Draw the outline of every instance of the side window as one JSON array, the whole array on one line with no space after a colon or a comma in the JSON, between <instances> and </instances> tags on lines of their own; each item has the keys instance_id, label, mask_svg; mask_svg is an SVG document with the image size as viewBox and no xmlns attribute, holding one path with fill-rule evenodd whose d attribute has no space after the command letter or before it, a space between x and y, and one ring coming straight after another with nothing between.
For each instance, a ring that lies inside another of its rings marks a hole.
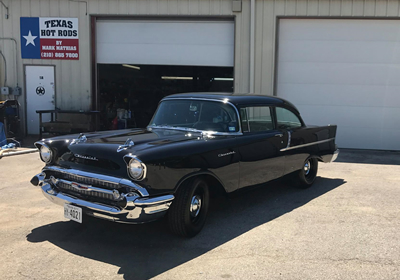
<instances>
[{"instance_id":1,"label":"side window","mask_svg":"<svg viewBox=\"0 0 400 280\"><path fill-rule=\"evenodd\" d=\"M279 129L284 129L297 128L302 126L300 119L292 112L284 108L276 107L277 122L278 128Z\"/></svg>"},{"instance_id":2,"label":"side window","mask_svg":"<svg viewBox=\"0 0 400 280\"><path fill-rule=\"evenodd\" d=\"M251 107L241 108L242 128L243 132L253 132L266 131L273 130L274 128L271 112L271 108L267 106L255 106Z\"/></svg>"}]
</instances>

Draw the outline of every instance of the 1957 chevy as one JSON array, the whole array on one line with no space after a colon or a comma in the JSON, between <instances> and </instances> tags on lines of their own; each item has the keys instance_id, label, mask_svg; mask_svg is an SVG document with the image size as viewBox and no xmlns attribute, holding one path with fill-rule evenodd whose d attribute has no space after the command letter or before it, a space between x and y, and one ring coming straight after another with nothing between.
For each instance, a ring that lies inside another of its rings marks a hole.
<instances>
[{"instance_id":1,"label":"1957 chevy","mask_svg":"<svg viewBox=\"0 0 400 280\"><path fill-rule=\"evenodd\" d=\"M230 193L242 188L261 184L291 174L295 184L303 188L311 186L316 178L319 162L331 162L335 160L339 151L335 145L336 125L318 127L305 125L297 109L290 103L280 98L256 95L240 95L192 93L171 95L163 99L147 128L97 132L44 139L35 143L40 152L41 160L46 164L40 173L32 178L31 183L40 187L46 198L64 207L64 216L78 222L82 222L84 214L117 222L130 223L142 223L152 221L166 216L171 231L181 236L193 236L200 232L205 223L210 199L210 192L219 191Z\"/></svg>"}]
</instances>

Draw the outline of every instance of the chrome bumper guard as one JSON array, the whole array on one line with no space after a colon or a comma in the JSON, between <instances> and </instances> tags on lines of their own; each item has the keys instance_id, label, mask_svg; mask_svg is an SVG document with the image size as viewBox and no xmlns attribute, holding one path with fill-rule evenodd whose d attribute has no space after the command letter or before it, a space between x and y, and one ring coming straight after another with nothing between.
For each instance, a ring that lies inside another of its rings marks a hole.
<instances>
[{"instance_id":1,"label":"chrome bumper guard","mask_svg":"<svg viewBox=\"0 0 400 280\"><path fill-rule=\"evenodd\" d=\"M330 162L334 162L337 158L339 154L339 149L337 148L334 152L334 154L333 154Z\"/></svg>"},{"instance_id":2,"label":"chrome bumper guard","mask_svg":"<svg viewBox=\"0 0 400 280\"><path fill-rule=\"evenodd\" d=\"M336 160L339 154L339 150L337 147L336 150L332 153L327 154L323 155L322 155L320 159L323 161L321 162L327 163L331 163Z\"/></svg>"},{"instance_id":3,"label":"chrome bumper guard","mask_svg":"<svg viewBox=\"0 0 400 280\"><path fill-rule=\"evenodd\" d=\"M123 207L87 201L61 191L56 187L54 178L46 179L42 172L34 177L31 182L35 185L40 186L45 197L52 202L62 206L66 203L68 203L82 208L84 213L88 215L117 222L126 223L143 223L159 219L160 218L165 215L171 204L174 197L173 195L166 195L155 197L140 197L139 195L125 194L121 194L121 197L127 204Z\"/></svg>"}]
</instances>

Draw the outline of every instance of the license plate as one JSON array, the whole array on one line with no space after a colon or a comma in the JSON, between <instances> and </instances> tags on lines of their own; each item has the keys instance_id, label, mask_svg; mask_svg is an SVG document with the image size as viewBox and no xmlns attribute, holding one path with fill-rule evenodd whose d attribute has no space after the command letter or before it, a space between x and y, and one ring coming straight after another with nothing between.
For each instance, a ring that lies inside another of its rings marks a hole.
<instances>
[{"instance_id":1,"label":"license plate","mask_svg":"<svg viewBox=\"0 0 400 280\"><path fill-rule=\"evenodd\" d=\"M68 204L64 204L64 217L71 220L81 223L82 223L82 208L78 207Z\"/></svg>"}]
</instances>

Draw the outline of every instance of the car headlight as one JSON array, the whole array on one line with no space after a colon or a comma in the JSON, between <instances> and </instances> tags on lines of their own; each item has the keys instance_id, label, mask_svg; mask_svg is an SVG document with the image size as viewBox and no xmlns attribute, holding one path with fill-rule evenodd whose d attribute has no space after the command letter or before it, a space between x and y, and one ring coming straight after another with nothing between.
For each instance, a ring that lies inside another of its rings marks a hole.
<instances>
[{"instance_id":1,"label":"car headlight","mask_svg":"<svg viewBox=\"0 0 400 280\"><path fill-rule=\"evenodd\" d=\"M146 166L138 159L134 157L132 157L129 162L127 167L129 176L133 179L136 180L140 180L145 178L146 172Z\"/></svg>"},{"instance_id":2,"label":"car headlight","mask_svg":"<svg viewBox=\"0 0 400 280\"><path fill-rule=\"evenodd\" d=\"M43 162L47 163L51 162L53 153L52 154L52 150L48 147L44 145L43 144L40 148L40 156Z\"/></svg>"}]
</instances>

